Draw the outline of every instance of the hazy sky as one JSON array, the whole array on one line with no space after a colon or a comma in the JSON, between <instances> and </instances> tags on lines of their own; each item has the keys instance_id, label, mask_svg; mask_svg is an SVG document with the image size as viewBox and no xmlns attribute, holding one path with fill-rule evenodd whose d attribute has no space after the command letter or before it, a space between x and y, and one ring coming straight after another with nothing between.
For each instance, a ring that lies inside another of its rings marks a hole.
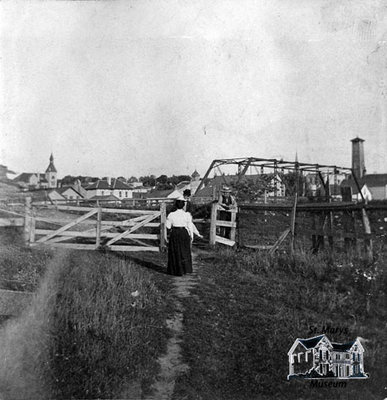
<instances>
[{"instance_id":1,"label":"hazy sky","mask_svg":"<svg viewBox=\"0 0 387 400\"><path fill-rule=\"evenodd\" d=\"M254 157L293 159L297 150L300 161L351 166L351 139L357 136L364 138L367 172L387 172L387 17L387 1L375 0L346 1L304 0L233 1L135 0L137 1L0 2L1 21L1 112L0 163L17 172L42 172L47 167L49 155L53 151L59 176L85 174L100 176L191 173L195 168L203 175L213 158Z\"/></svg>"}]
</instances>

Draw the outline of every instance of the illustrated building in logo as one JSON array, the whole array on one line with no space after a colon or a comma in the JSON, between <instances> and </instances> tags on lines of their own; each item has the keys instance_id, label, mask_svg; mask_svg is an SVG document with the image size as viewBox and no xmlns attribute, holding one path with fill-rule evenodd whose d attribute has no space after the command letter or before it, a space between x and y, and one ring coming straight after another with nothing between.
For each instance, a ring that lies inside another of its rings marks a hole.
<instances>
[{"instance_id":1,"label":"illustrated building in logo","mask_svg":"<svg viewBox=\"0 0 387 400\"><path fill-rule=\"evenodd\" d=\"M332 378L348 379L363 378L368 378L368 376L364 371L364 349L359 340L346 343L335 343L330 341L326 335L320 335L306 339L301 339L297 338L288 352L289 362L289 371L288 380L295 378L313 379Z\"/></svg>"}]
</instances>

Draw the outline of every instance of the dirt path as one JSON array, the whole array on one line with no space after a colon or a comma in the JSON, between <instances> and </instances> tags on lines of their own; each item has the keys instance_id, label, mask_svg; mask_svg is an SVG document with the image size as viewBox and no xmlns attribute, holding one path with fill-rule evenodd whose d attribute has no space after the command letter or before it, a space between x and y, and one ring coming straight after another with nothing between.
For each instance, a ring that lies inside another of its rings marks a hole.
<instances>
[{"instance_id":1,"label":"dirt path","mask_svg":"<svg viewBox=\"0 0 387 400\"><path fill-rule=\"evenodd\" d=\"M168 342L166 354L159 358L160 372L152 386L152 394L146 397L146 400L167 400L171 399L173 394L176 380L178 376L188 371L190 367L182 360L181 349L181 344L183 340L184 329L183 324L184 308L181 301L182 298L189 297L191 289L197 284L197 271L199 267L196 259L196 255L193 253L193 273L182 277L173 277L173 291L176 297L176 310L173 316L166 321L172 335Z\"/></svg>"},{"instance_id":2,"label":"dirt path","mask_svg":"<svg viewBox=\"0 0 387 400\"><path fill-rule=\"evenodd\" d=\"M0 289L0 315L15 316L19 315L26 307L32 303L33 293L29 292L12 291L10 290Z\"/></svg>"}]
</instances>

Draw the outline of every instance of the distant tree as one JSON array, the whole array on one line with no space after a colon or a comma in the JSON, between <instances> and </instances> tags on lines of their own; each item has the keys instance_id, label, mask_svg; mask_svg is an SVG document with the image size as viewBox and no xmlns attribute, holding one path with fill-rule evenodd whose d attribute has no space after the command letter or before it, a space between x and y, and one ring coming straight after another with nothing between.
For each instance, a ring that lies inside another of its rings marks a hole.
<instances>
[{"instance_id":1,"label":"distant tree","mask_svg":"<svg viewBox=\"0 0 387 400\"><path fill-rule=\"evenodd\" d=\"M131 176L127 181L128 183L132 183L140 181L134 176Z\"/></svg>"},{"instance_id":2,"label":"distant tree","mask_svg":"<svg viewBox=\"0 0 387 400\"><path fill-rule=\"evenodd\" d=\"M161 175L156 179L157 184L166 184L168 182L168 178L167 175L163 175L165 174Z\"/></svg>"},{"instance_id":3,"label":"distant tree","mask_svg":"<svg viewBox=\"0 0 387 400\"><path fill-rule=\"evenodd\" d=\"M177 178L178 178L178 182L177 183L184 181L191 181L191 177L188 175L178 175Z\"/></svg>"},{"instance_id":4,"label":"distant tree","mask_svg":"<svg viewBox=\"0 0 387 400\"><path fill-rule=\"evenodd\" d=\"M152 187L156 186L156 179L155 175L151 175L147 176L143 176L139 178L140 182L142 182L144 187Z\"/></svg>"},{"instance_id":5,"label":"distant tree","mask_svg":"<svg viewBox=\"0 0 387 400\"><path fill-rule=\"evenodd\" d=\"M76 179L77 178L70 175L66 175L62 180L61 182L62 186L69 186L73 184L75 181Z\"/></svg>"},{"instance_id":6,"label":"distant tree","mask_svg":"<svg viewBox=\"0 0 387 400\"><path fill-rule=\"evenodd\" d=\"M301 196L303 195L304 188L306 184L306 180L305 176L295 171L293 171L286 174L281 174L281 178L286 188L286 195L289 196L294 196L296 192L297 185L298 183L298 195Z\"/></svg>"},{"instance_id":7,"label":"distant tree","mask_svg":"<svg viewBox=\"0 0 387 400\"><path fill-rule=\"evenodd\" d=\"M157 190L168 190L173 188L173 185L167 175L163 174L164 175L160 175L156 180L156 186Z\"/></svg>"},{"instance_id":8,"label":"distant tree","mask_svg":"<svg viewBox=\"0 0 387 400\"><path fill-rule=\"evenodd\" d=\"M270 192L274 190L273 180L274 174L264 174L255 176L254 178L248 177L250 178L244 177L238 182L230 183L236 194L237 201L255 201L264 196L265 191Z\"/></svg>"},{"instance_id":9,"label":"distant tree","mask_svg":"<svg viewBox=\"0 0 387 400\"><path fill-rule=\"evenodd\" d=\"M172 185L176 185L180 182L182 181L180 179L179 181L179 176L172 175L172 176L168 178L168 182Z\"/></svg>"}]
</instances>

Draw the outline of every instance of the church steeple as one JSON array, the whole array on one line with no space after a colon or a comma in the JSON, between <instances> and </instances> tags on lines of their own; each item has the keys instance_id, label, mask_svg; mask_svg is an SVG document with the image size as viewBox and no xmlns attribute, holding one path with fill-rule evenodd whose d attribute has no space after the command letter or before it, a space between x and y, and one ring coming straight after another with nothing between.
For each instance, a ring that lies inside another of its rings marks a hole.
<instances>
[{"instance_id":1,"label":"church steeple","mask_svg":"<svg viewBox=\"0 0 387 400\"><path fill-rule=\"evenodd\" d=\"M57 171L54 165L54 158L52 152L49 159L50 162L48 168L46 170L46 174L50 172L54 172L56 173Z\"/></svg>"},{"instance_id":2,"label":"church steeple","mask_svg":"<svg viewBox=\"0 0 387 400\"><path fill-rule=\"evenodd\" d=\"M46 170L45 173L46 180L48 181L48 186L49 188L53 188L57 186L57 171L54 165L54 158L52 152L49 159L50 162L49 165Z\"/></svg>"}]
</instances>

